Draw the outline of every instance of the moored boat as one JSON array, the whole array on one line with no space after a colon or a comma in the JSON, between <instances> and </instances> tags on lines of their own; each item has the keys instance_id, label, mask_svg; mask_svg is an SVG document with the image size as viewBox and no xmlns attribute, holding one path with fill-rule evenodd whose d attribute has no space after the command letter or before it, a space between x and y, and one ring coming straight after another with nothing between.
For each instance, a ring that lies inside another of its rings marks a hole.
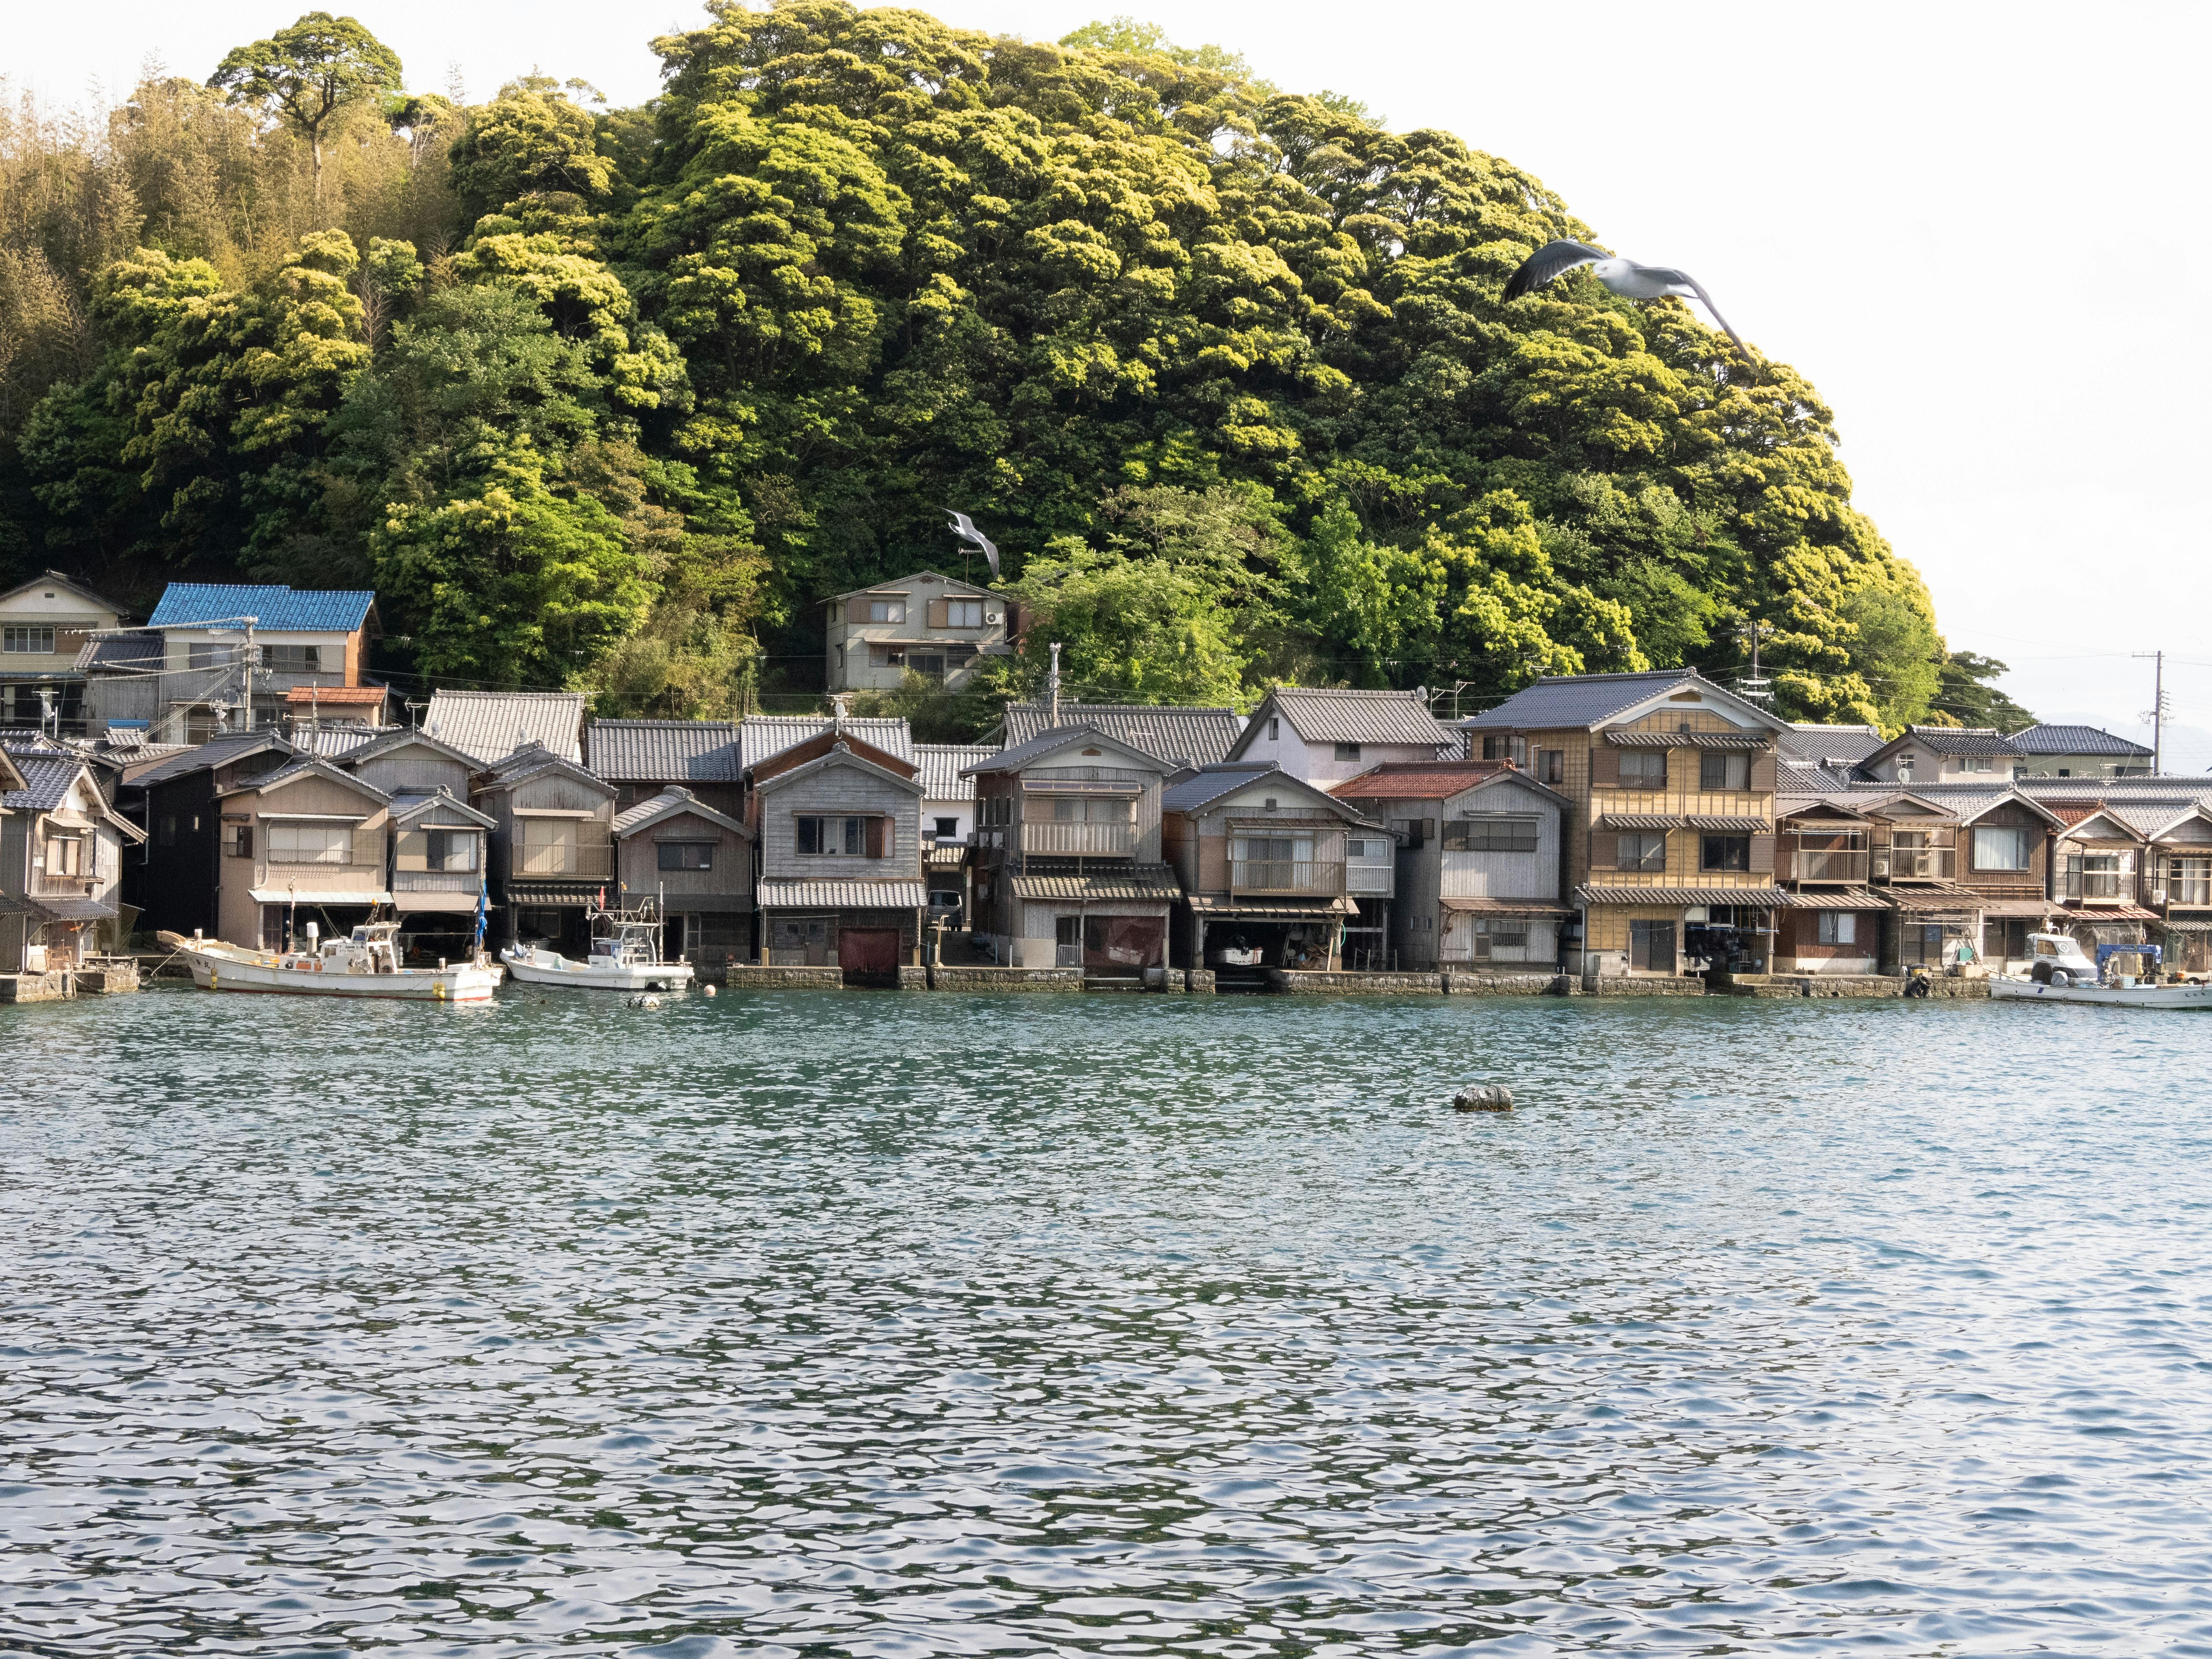
<instances>
[{"instance_id":1,"label":"moored boat","mask_svg":"<svg viewBox=\"0 0 2212 1659\"><path fill-rule=\"evenodd\" d=\"M664 961L659 945L661 923L648 905L633 912L599 911L591 919L596 931L587 957L580 962L540 945L518 945L504 948L500 957L517 983L571 988L625 991L669 991L689 986L696 977L693 966L684 960Z\"/></svg>"},{"instance_id":2,"label":"moored boat","mask_svg":"<svg viewBox=\"0 0 2212 1659\"><path fill-rule=\"evenodd\" d=\"M2158 945L2109 944L2098 945L2098 960L2092 963L2072 937L2061 933L2030 934L2031 969L2028 976L1992 975L1987 982L1991 998L2167 1010L2212 1009L2212 983L2160 983L2111 971L2119 957L2147 957L2154 969L2162 955Z\"/></svg>"},{"instance_id":3,"label":"moored boat","mask_svg":"<svg viewBox=\"0 0 2212 1659\"><path fill-rule=\"evenodd\" d=\"M354 927L349 937L319 940L311 930L307 951L259 951L222 941L165 932L156 936L186 961L198 987L216 991L471 1003L489 1000L501 977L501 969L479 954L465 961L430 969L402 966L396 921L374 921Z\"/></svg>"}]
</instances>

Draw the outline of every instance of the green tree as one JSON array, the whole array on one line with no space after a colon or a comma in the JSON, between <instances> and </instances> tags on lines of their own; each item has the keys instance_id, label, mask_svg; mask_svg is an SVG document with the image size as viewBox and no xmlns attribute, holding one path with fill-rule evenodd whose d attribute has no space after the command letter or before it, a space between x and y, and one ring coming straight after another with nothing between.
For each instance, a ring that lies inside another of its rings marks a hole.
<instances>
[{"instance_id":1,"label":"green tree","mask_svg":"<svg viewBox=\"0 0 2212 1659\"><path fill-rule=\"evenodd\" d=\"M324 129L344 107L399 87L403 72L400 58L356 20L319 11L305 14L289 27L228 53L209 80L210 87L224 92L234 103L258 109L289 126L308 143L313 155L315 196L319 205L323 199Z\"/></svg>"}]
</instances>

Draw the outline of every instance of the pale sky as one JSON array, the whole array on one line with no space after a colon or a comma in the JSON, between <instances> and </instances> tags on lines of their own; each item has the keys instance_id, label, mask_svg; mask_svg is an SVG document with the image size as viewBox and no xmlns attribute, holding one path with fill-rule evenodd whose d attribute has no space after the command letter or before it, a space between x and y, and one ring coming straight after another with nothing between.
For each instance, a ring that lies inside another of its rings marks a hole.
<instances>
[{"instance_id":1,"label":"pale sky","mask_svg":"<svg viewBox=\"0 0 2212 1659\"><path fill-rule=\"evenodd\" d=\"M2087 720L2147 740L2152 666L2130 653L2168 652L2168 769L2212 769L2212 578L2197 489L2207 448L2212 329L2200 78L2212 44L2212 11L2200 4L2014 5L1684 3L1358 7L1309 0L945 0L929 9L951 23L1046 40L1123 6L1185 44L1223 43L1286 89L1332 88L1364 100L1397 131L1437 125L1533 171L1620 252L1692 270L1748 340L1806 372L1835 410L1859 506L1928 580L1948 641L2009 662L2008 690L2044 718ZM454 65L474 96L528 69L593 81L617 103L642 100L658 88L649 36L702 18L690 3L627 9L560 0L364 0L356 13L404 57L411 85L440 88ZM18 5L0 48L0 74L67 101L96 81L126 87L143 55L202 77L228 48L291 21L297 2L111 0L96 13Z\"/></svg>"}]
</instances>

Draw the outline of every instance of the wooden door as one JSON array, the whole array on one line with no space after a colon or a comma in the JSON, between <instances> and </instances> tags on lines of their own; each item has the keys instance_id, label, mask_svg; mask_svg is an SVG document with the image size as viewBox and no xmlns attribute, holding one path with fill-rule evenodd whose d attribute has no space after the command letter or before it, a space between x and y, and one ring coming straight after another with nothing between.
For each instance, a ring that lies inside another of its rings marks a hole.
<instances>
[{"instance_id":1,"label":"wooden door","mask_svg":"<svg viewBox=\"0 0 2212 1659\"><path fill-rule=\"evenodd\" d=\"M1673 974L1676 970L1675 925L1673 921L1637 920L1631 922L1632 952L1630 963L1632 970Z\"/></svg>"}]
</instances>

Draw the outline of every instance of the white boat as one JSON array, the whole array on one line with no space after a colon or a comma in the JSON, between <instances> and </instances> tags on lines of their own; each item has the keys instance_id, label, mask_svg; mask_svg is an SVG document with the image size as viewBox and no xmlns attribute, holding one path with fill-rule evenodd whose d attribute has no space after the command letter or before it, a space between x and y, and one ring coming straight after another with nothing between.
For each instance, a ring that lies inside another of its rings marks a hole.
<instances>
[{"instance_id":1,"label":"white boat","mask_svg":"<svg viewBox=\"0 0 2212 1659\"><path fill-rule=\"evenodd\" d=\"M348 938L319 940L311 924L307 950L275 952L258 951L225 942L162 932L157 937L186 961L198 987L213 991L405 1000L440 1002L474 1002L489 1000L501 976L501 969L482 955L430 969L401 966L397 922L376 921L356 927Z\"/></svg>"},{"instance_id":2,"label":"white boat","mask_svg":"<svg viewBox=\"0 0 2212 1659\"><path fill-rule=\"evenodd\" d=\"M598 912L592 925L605 929L592 939L588 957L580 962L539 945L519 945L504 948L500 956L516 982L570 988L624 991L669 991L690 985L695 976L694 966L680 959L672 963L662 960L659 945L660 923L647 908L633 913Z\"/></svg>"},{"instance_id":3,"label":"white boat","mask_svg":"<svg viewBox=\"0 0 2212 1659\"><path fill-rule=\"evenodd\" d=\"M2033 961L2028 976L1993 975L1987 981L1991 998L2169 1010L2212 1009L2212 983L2176 983L2140 982L2135 975L2109 971L2114 959L2122 956L2148 957L2154 966L2161 955L2156 945L2100 945L2098 963L2090 962L2071 935L2039 933L2028 937Z\"/></svg>"}]
</instances>

